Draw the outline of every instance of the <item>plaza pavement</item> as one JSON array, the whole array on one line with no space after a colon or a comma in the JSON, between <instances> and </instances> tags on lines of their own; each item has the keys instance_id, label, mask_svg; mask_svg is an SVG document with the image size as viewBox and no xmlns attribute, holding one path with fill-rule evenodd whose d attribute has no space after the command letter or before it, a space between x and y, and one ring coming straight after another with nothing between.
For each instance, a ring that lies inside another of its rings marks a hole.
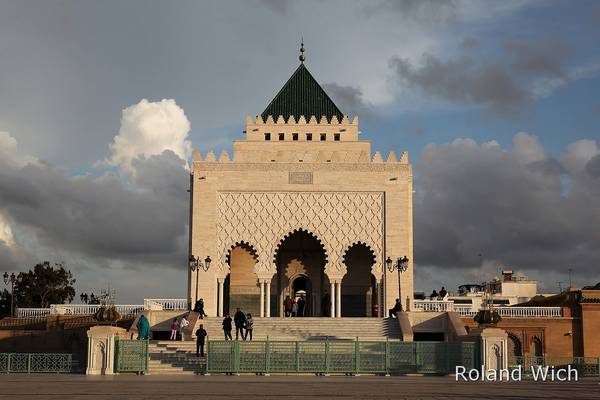
<instances>
[{"instance_id":1,"label":"plaza pavement","mask_svg":"<svg viewBox=\"0 0 600 400\"><path fill-rule=\"evenodd\" d=\"M598 378L588 378L568 383L539 383L528 381L516 383L458 383L451 377L429 377L329 376L213 376L134 376L92 377L81 375L0 375L0 399L38 399L42 400L67 399L118 399L122 400L153 399L323 399L554 399L600 399L600 387Z\"/></svg>"}]
</instances>

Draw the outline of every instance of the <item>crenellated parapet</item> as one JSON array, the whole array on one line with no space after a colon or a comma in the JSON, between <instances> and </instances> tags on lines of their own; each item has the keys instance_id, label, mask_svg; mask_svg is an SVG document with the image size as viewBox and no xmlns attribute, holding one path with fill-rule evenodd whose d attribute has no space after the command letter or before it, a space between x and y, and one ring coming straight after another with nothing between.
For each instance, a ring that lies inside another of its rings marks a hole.
<instances>
[{"instance_id":1,"label":"crenellated parapet","mask_svg":"<svg viewBox=\"0 0 600 400\"><path fill-rule=\"evenodd\" d=\"M306 141L314 142L321 141L358 141L359 130L358 125L358 115L353 116L352 121L345 115L340 121L335 115L329 119L325 116L301 116L296 119L293 115L289 116L287 120L281 115L275 117L270 115L264 118L259 115L253 118L249 115L246 119L246 141L266 141L270 142L281 141L297 141L301 142Z\"/></svg>"}]
</instances>

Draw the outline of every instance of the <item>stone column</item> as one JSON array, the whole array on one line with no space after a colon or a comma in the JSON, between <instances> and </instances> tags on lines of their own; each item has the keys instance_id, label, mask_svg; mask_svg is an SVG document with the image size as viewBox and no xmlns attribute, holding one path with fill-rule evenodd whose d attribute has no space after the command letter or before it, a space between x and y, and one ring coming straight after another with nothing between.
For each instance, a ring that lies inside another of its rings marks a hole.
<instances>
[{"instance_id":1,"label":"stone column","mask_svg":"<svg viewBox=\"0 0 600 400\"><path fill-rule=\"evenodd\" d=\"M224 292L223 294L224 287L224 283L222 278L218 278L218 301L217 316L222 317L224 313Z\"/></svg>"},{"instance_id":2,"label":"stone column","mask_svg":"<svg viewBox=\"0 0 600 400\"><path fill-rule=\"evenodd\" d=\"M272 281L269 280L265 281L266 288L265 305L265 315L268 319L270 316L270 297L271 282Z\"/></svg>"},{"instance_id":3,"label":"stone column","mask_svg":"<svg viewBox=\"0 0 600 400\"><path fill-rule=\"evenodd\" d=\"M264 317L264 309L265 311L264 302L264 294L265 296L264 289L264 281L262 280L259 281L260 289L260 317Z\"/></svg>"},{"instance_id":4,"label":"stone column","mask_svg":"<svg viewBox=\"0 0 600 400\"><path fill-rule=\"evenodd\" d=\"M341 281L336 282L337 289L336 287L336 317L341 318Z\"/></svg>"},{"instance_id":5,"label":"stone column","mask_svg":"<svg viewBox=\"0 0 600 400\"><path fill-rule=\"evenodd\" d=\"M330 314L331 318L334 318L336 314L335 313L335 305L336 301L335 292L335 282L331 280L330 289Z\"/></svg>"}]
</instances>

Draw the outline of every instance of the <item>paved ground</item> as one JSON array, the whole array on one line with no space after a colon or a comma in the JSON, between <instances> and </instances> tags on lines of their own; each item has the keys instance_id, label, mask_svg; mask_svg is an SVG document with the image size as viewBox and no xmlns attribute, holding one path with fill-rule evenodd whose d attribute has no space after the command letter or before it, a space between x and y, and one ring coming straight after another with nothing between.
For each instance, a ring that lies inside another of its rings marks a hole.
<instances>
[{"instance_id":1,"label":"paved ground","mask_svg":"<svg viewBox=\"0 0 600 400\"><path fill-rule=\"evenodd\" d=\"M1 375L0 380L0 399L100 399L143 400L164 399L311 399L528 399L600 399L599 379L584 379L578 382L564 383L538 383L527 381L516 383L458 383L451 377L379 377L371 376L349 377L283 376L166 376L137 376L87 377L83 375Z\"/></svg>"}]
</instances>

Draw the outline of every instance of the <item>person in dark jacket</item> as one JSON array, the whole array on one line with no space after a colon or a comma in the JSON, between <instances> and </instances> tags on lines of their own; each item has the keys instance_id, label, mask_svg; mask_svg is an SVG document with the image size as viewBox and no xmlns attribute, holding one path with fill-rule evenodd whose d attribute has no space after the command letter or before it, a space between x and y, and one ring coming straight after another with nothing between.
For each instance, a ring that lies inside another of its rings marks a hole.
<instances>
[{"instance_id":1,"label":"person in dark jacket","mask_svg":"<svg viewBox=\"0 0 600 400\"><path fill-rule=\"evenodd\" d=\"M240 335L244 339L244 325L246 321L246 317L244 313L239 309L241 308L237 308L237 310L234 316L234 321L236 329L236 340L238 340Z\"/></svg>"},{"instance_id":2,"label":"person in dark jacket","mask_svg":"<svg viewBox=\"0 0 600 400\"><path fill-rule=\"evenodd\" d=\"M204 351L205 341L208 335L206 330L203 328L203 324L200 324L198 329L196 331L196 343L197 347L196 354L197 357L204 357Z\"/></svg>"},{"instance_id":3,"label":"person in dark jacket","mask_svg":"<svg viewBox=\"0 0 600 400\"><path fill-rule=\"evenodd\" d=\"M224 334L225 340L232 340L232 333L231 335L232 329L232 319L229 315L229 313L226 313L222 323Z\"/></svg>"},{"instance_id":4,"label":"person in dark jacket","mask_svg":"<svg viewBox=\"0 0 600 400\"><path fill-rule=\"evenodd\" d=\"M251 341L252 340L253 334L253 324L254 322L250 313L248 313L246 317L245 326L245 333L244 340L247 340L249 335Z\"/></svg>"},{"instance_id":5,"label":"person in dark jacket","mask_svg":"<svg viewBox=\"0 0 600 400\"><path fill-rule=\"evenodd\" d=\"M390 318L394 318L396 317L396 313L400 311L402 306L401 305L400 299L396 299L394 307L391 309L389 309L389 316Z\"/></svg>"},{"instance_id":6,"label":"person in dark jacket","mask_svg":"<svg viewBox=\"0 0 600 400\"><path fill-rule=\"evenodd\" d=\"M204 310L204 302L202 298L200 298L195 304L194 309L193 311L198 313L201 320L204 316L208 316L207 315Z\"/></svg>"}]
</instances>

